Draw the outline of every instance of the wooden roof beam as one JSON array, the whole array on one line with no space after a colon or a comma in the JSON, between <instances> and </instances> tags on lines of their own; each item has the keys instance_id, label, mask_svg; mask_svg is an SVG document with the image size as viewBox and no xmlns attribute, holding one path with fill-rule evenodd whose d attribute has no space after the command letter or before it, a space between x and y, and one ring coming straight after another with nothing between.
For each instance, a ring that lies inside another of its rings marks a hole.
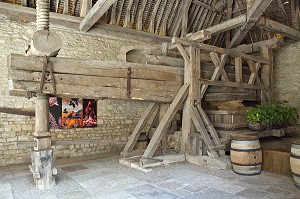
<instances>
[{"instance_id":1,"label":"wooden roof beam","mask_svg":"<svg viewBox=\"0 0 300 199\"><path fill-rule=\"evenodd\" d=\"M83 0L81 1L80 10L80 17L85 17L90 10L91 10L92 6L92 0Z\"/></svg>"},{"instance_id":2,"label":"wooden roof beam","mask_svg":"<svg viewBox=\"0 0 300 199\"><path fill-rule=\"evenodd\" d=\"M263 13L268 6L269 6L272 1L273 0L256 0L252 6L247 13L247 18L246 23L239 28L236 32L231 41L229 47L230 48L234 47L240 44L243 39L247 34L249 31L255 24L259 18Z\"/></svg>"},{"instance_id":3,"label":"wooden roof beam","mask_svg":"<svg viewBox=\"0 0 300 199\"><path fill-rule=\"evenodd\" d=\"M202 2L198 0L193 0L192 3L193 3L209 10L213 12L220 13L220 11L216 8L212 6Z\"/></svg>"},{"instance_id":4,"label":"wooden roof beam","mask_svg":"<svg viewBox=\"0 0 300 199\"><path fill-rule=\"evenodd\" d=\"M260 17L260 18L257 23L257 27L258 26L263 29L273 32L282 34L288 37L297 41L299 41L300 39L300 31L296 29L290 27L280 23L264 17Z\"/></svg>"},{"instance_id":5,"label":"wooden roof beam","mask_svg":"<svg viewBox=\"0 0 300 199\"><path fill-rule=\"evenodd\" d=\"M94 6L92 8L81 22L80 25L80 30L83 31L87 32L100 18L110 7L116 0L98 0Z\"/></svg>"},{"instance_id":6,"label":"wooden roof beam","mask_svg":"<svg viewBox=\"0 0 300 199\"><path fill-rule=\"evenodd\" d=\"M236 28L240 26L244 23L245 23L246 19L246 15L244 14L226 21L210 27L204 30L209 32L213 35L217 34L230 30L234 28ZM194 33L187 34L187 39L190 40L197 40L202 37L202 30Z\"/></svg>"}]
</instances>

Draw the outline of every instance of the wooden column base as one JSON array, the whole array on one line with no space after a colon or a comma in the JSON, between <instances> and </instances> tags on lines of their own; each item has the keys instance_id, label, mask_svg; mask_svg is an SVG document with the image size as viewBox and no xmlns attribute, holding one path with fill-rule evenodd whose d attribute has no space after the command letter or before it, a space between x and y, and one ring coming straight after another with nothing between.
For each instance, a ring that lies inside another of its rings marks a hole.
<instances>
[{"instance_id":1,"label":"wooden column base","mask_svg":"<svg viewBox=\"0 0 300 199\"><path fill-rule=\"evenodd\" d=\"M50 149L48 150L32 151L32 163L29 167L33 175L35 185L37 189L42 190L51 189L56 185L54 175L58 174L57 173L57 169L53 167L53 151L54 150Z\"/></svg>"}]
</instances>

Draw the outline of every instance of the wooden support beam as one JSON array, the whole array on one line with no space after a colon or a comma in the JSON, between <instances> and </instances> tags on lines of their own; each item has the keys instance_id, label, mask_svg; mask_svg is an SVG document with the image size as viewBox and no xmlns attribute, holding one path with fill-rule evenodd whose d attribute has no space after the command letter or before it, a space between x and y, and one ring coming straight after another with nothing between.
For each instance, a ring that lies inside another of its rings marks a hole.
<instances>
[{"instance_id":1,"label":"wooden support beam","mask_svg":"<svg viewBox=\"0 0 300 199\"><path fill-rule=\"evenodd\" d=\"M275 33L279 33L284 35L288 37L297 41L300 40L300 31L296 29L290 27L277 22L270 19L264 17L260 17L260 18L257 23L257 26L261 28Z\"/></svg>"},{"instance_id":2,"label":"wooden support beam","mask_svg":"<svg viewBox=\"0 0 300 199\"><path fill-rule=\"evenodd\" d=\"M85 17L90 10L91 10L92 6L92 0L83 0L81 1L80 12L80 17Z\"/></svg>"},{"instance_id":3,"label":"wooden support beam","mask_svg":"<svg viewBox=\"0 0 300 199\"><path fill-rule=\"evenodd\" d=\"M232 18L233 6L233 0L227 0L227 20L228 20ZM226 40L226 48L229 48L231 39L231 31L229 30L230 31L226 31L226 36L225 34Z\"/></svg>"},{"instance_id":4,"label":"wooden support beam","mask_svg":"<svg viewBox=\"0 0 300 199\"><path fill-rule=\"evenodd\" d=\"M190 110L191 118L195 126L197 131L202 135L203 139L209 150L210 151L207 151L209 156L214 157L218 157L218 153L214 150L213 149L214 145L206 128L204 123L203 122L201 117L196 107L192 106L190 106Z\"/></svg>"},{"instance_id":5,"label":"wooden support beam","mask_svg":"<svg viewBox=\"0 0 300 199\"><path fill-rule=\"evenodd\" d=\"M184 6L182 20L181 35L181 37L185 37L187 33L188 29L187 31L188 26L187 28L189 14L189 10L192 0L186 0Z\"/></svg>"},{"instance_id":6,"label":"wooden support beam","mask_svg":"<svg viewBox=\"0 0 300 199\"><path fill-rule=\"evenodd\" d=\"M242 58L238 57L236 57L235 60L235 81L241 83L242 83Z\"/></svg>"},{"instance_id":7,"label":"wooden support beam","mask_svg":"<svg viewBox=\"0 0 300 199\"><path fill-rule=\"evenodd\" d=\"M214 35L227 31L238 27L245 23L247 17L245 16L247 15L241 15L237 17L236 17L218 24L210 27L204 30L211 33L211 35ZM189 40L198 40L200 36L200 39L202 35L201 31L193 33L187 34L186 38Z\"/></svg>"},{"instance_id":8,"label":"wooden support beam","mask_svg":"<svg viewBox=\"0 0 300 199\"><path fill-rule=\"evenodd\" d=\"M262 90L261 93L261 103L263 104L268 103L272 103L273 101L272 96L273 98L273 64L269 64L265 65L265 63L262 67L261 72L261 76L262 86L263 84L266 88L267 86L267 90ZM273 60L273 55L272 50L265 46L264 45L261 49L261 56L268 60Z\"/></svg>"},{"instance_id":9,"label":"wooden support beam","mask_svg":"<svg viewBox=\"0 0 300 199\"><path fill-rule=\"evenodd\" d=\"M260 84L260 80L258 74L258 72L261 67L261 63L259 62L255 63L251 60L249 60L248 62L247 60L251 74L249 79L248 84L254 84L256 82L258 84Z\"/></svg>"},{"instance_id":10,"label":"wooden support beam","mask_svg":"<svg viewBox=\"0 0 300 199\"><path fill-rule=\"evenodd\" d=\"M132 151L139 137L141 132L147 123L147 122L149 119L157 109L158 105L154 103L150 103L149 105L142 116L141 117L139 121L135 127L126 144L123 150L123 153L127 153Z\"/></svg>"},{"instance_id":11,"label":"wooden support beam","mask_svg":"<svg viewBox=\"0 0 300 199\"><path fill-rule=\"evenodd\" d=\"M116 25L116 10L118 1L115 1L115 2L112 7L111 15L110 24L115 25Z\"/></svg>"},{"instance_id":12,"label":"wooden support beam","mask_svg":"<svg viewBox=\"0 0 300 199\"><path fill-rule=\"evenodd\" d=\"M234 49L242 53L251 53L260 52L262 46L266 46L271 49L275 49L284 43L283 39L279 38L273 38L271 39L262 41L253 43L251 44L246 44L240 45Z\"/></svg>"},{"instance_id":13,"label":"wooden support beam","mask_svg":"<svg viewBox=\"0 0 300 199\"><path fill-rule=\"evenodd\" d=\"M283 4L282 0L277 0L279 8L280 8L282 15L286 23L286 25L289 25L288 17Z\"/></svg>"},{"instance_id":14,"label":"wooden support beam","mask_svg":"<svg viewBox=\"0 0 300 199\"><path fill-rule=\"evenodd\" d=\"M184 84L181 88L168 109L162 120L159 124L153 136L144 153L142 157L143 158L151 158L155 152L166 130L173 120L177 112L182 105L184 101L188 94L188 90L189 84Z\"/></svg>"},{"instance_id":15,"label":"wooden support beam","mask_svg":"<svg viewBox=\"0 0 300 199\"><path fill-rule=\"evenodd\" d=\"M4 113L17 115L28 116L33 117L35 116L35 112L33 111L20 109L14 108L6 108L0 107L0 113Z\"/></svg>"},{"instance_id":16,"label":"wooden support beam","mask_svg":"<svg viewBox=\"0 0 300 199\"><path fill-rule=\"evenodd\" d=\"M243 39L247 34L249 31L255 24L259 18L263 13L268 6L269 6L272 1L273 0L256 0L247 13L247 19L245 23L237 30L230 43L229 48L235 47L239 45Z\"/></svg>"},{"instance_id":17,"label":"wooden support beam","mask_svg":"<svg viewBox=\"0 0 300 199\"><path fill-rule=\"evenodd\" d=\"M176 44L177 49L178 49L181 54L181 55L184 59L186 64L189 65L190 59L189 55L187 53L184 48L183 48L181 44Z\"/></svg>"},{"instance_id":18,"label":"wooden support beam","mask_svg":"<svg viewBox=\"0 0 300 199\"><path fill-rule=\"evenodd\" d=\"M292 27L298 30L300 29L300 5L298 0L290 0L291 8L291 15L292 23Z\"/></svg>"},{"instance_id":19,"label":"wooden support beam","mask_svg":"<svg viewBox=\"0 0 300 199\"><path fill-rule=\"evenodd\" d=\"M98 0L96 3L80 23L80 30L85 32L89 30L101 17L104 13L106 13L109 8L116 0Z\"/></svg>"},{"instance_id":20,"label":"wooden support beam","mask_svg":"<svg viewBox=\"0 0 300 199\"><path fill-rule=\"evenodd\" d=\"M200 83L202 84L214 86L221 87L228 87L242 89L248 89L259 90L268 89L268 87L261 85L255 85L246 83L234 82L215 81L205 79L200 79ZM224 92L224 95L228 94L226 93L228 92Z\"/></svg>"},{"instance_id":21,"label":"wooden support beam","mask_svg":"<svg viewBox=\"0 0 300 199\"><path fill-rule=\"evenodd\" d=\"M158 125L161 122L168 109L170 105L171 104L160 103L159 105L158 120ZM167 146L167 134L164 134L162 138L161 145L162 143L162 150L164 154L166 152L168 147ZM170 128L170 126L168 126L166 131L168 132Z\"/></svg>"},{"instance_id":22,"label":"wooden support beam","mask_svg":"<svg viewBox=\"0 0 300 199\"><path fill-rule=\"evenodd\" d=\"M210 52L216 52L221 54L225 54L229 55L233 57L240 57L247 60L252 60L258 62L265 63L269 63L269 61L267 61L258 57L250 55L245 54L238 51L234 49L226 49L206 44L200 43L193 41L189 41L187 40L174 37L172 39L172 43L175 44L177 43L186 46L193 46L202 50Z\"/></svg>"},{"instance_id":23,"label":"wooden support beam","mask_svg":"<svg viewBox=\"0 0 300 199\"><path fill-rule=\"evenodd\" d=\"M221 64L221 61L217 53L212 52L211 51L210 56L216 68L215 72L214 73L212 78L215 78L214 75L219 75L217 71L221 70L221 77L223 81L229 81L228 77L224 68Z\"/></svg>"}]
</instances>

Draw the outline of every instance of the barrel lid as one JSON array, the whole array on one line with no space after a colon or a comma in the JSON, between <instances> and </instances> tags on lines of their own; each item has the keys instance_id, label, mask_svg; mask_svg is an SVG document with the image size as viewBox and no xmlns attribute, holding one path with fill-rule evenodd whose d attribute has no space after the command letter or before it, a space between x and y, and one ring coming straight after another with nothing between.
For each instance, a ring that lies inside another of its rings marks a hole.
<instances>
[{"instance_id":1,"label":"barrel lid","mask_svg":"<svg viewBox=\"0 0 300 199\"><path fill-rule=\"evenodd\" d=\"M292 144L299 145L300 145L300 140L296 140L292 141Z\"/></svg>"},{"instance_id":2,"label":"barrel lid","mask_svg":"<svg viewBox=\"0 0 300 199\"><path fill-rule=\"evenodd\" d=\"M243 135L232 135L230 136L232 140L241 141L245 141L258 140L258 137L257 136Z\"/></svg>"}]
</instances>

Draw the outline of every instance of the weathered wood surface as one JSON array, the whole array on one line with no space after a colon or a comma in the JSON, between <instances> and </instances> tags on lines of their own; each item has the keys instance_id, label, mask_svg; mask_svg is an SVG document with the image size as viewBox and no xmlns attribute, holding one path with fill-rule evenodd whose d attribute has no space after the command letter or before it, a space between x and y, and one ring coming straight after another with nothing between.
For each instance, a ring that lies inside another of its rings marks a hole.
<instances>
[{"instance_id":1,"label":"weathered wood surface","mask_svg":"<svg viewBox=\"0 0 300 199\"><path fill-rule=\"evenodd\" d=\"M171 103L183 83L183 68L172 67L157 65L141 64L126 62L91 60L80 60L65 58L54 58L50 57L49 61L53 67L54 77L56 85L57 96L89 97L122 99L141 100L163 102ZM27 57L20 55L12 55L8 58L10 70L10 94L17 96L28 96L28 91L37 93L40 87L42 64L42 59L37 57ZM210 64L201 63L201 77L211 78L213 70ZM43 93L53 94L53 88L51 83L49 74L47 72L43 89ZM229 80L234 81L235 77L234 66L226 66L225 69L228 75ZM130 91L132 92L129 99L127 95L127 68L131 68ZM249 70L243 70L243 82L248 81L250 73ZM215 87L211 87L208 92L222 92ZM238 92L245 92L243 96L247 96L247 89ZM227 92L234 92L236 91L224 89ZM227 82L224 86L231 83Z\"/></svg>"},{"instance_id":2,"label":"weathered wood surface","mask_svg":"<svg viewBox=\"0 0 300 199\"><path fill-rule=\"evenodd\" d=\"M151 140L142 157L143 158L151 158L155 152L160 142L166 131L166 130L170 125L173 120L175 115L182 105L188 94L188 92L189 84L184 84L179 91L168 109L166 113L160 122Z\"/></svg>"}]
</instances>

